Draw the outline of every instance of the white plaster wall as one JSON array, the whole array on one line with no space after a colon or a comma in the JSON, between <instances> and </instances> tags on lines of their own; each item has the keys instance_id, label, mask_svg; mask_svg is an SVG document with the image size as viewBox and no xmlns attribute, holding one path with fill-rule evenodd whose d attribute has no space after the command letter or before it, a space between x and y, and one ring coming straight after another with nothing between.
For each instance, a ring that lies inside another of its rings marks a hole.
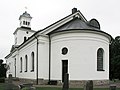
<instances>
[{"instance_id":1,"label":"white plaster wall","mask_svg":"<svg viewBox=\"0 0 120 90\"><path fill-rule=\"evenodd\" d=\"M20 62L19 57L18 51L15 57L16 59L16 77L19 77L20 70L19 69L20 65L19 67L19 60Z\"/></svg>"},{"instance_id":2,"label":"white plaster wall","mask_svg":"<svg viewBox=\"0 0 120 90\"><path fill-rule=\"evenodd\" d=\"M17 63L17 59L18 55L17 57L17 51L15 52L7 59L6 60L6 64L9 65L10 69L6 72L8 78L9 74L12 74L13 77L15 77L15 57L16 59L16 65ZM17 68L16 70L16 77L17 75Z\"/></svg>"},{"instance_id":3,"label":"white plaster wall","mask_svg":"<svg viewBox=\"0 0 120 90\"><path fill-rule=\"evenodd\" d=\"M31 42L27 45L21 49L19 51L19 62L18 67L19 65L18 69L19 67L19 73L18 71L19 75L19 78L34 79L36 79L36 64L37 66L36 61L36 51L37 47L36 44L37 46L36 38L35 40ZM43 79L48 79L49 73L48 75L49 71L49 67L48 69L49 65L48 67L49 63L49 48L48 44L49 46L48 38L40 36L38 39L39 39L38 50L38 78ZM31 58L31 53L34 52L35 58L34 67L35 65L34 70L34 72L31 72L31 60L30 62ZM28 57L28 70L29 71L25 72L25 55L29 56ZM20 57L22 57L23 61L23 70L21 74L20 72Z\"/></svg>"},{"instance_id":4,"label":"white plaster wall","mask_svg":"<svg viewBox=\"0 0 120 90\"><path fill-rule=\"evenodd\" d=\"M16 39L17 37L17 41L16 45L19 45L23 43L24 41L24 37L27 37L28 40L28 37L32 36L34 33L35 32L30 32L29 30L25 30L24 28L22 31L22 28L18 30L15 36ZM28 31L28 35L26 32Z\"/></svg>"},{"instance_id":5,"label":"white plaster wall","mask_svg":"<svg viewBox=\"0 0 120 90\"><path fill-rule=\"evenodd\" d=\"M38 51L39 55L38 53L38 68L39 66L38 72L39 70L38 74L38 78L41 79L48 79L49 75L49 39L46 37L39 37L39 45L38 49L39 47Z\"/></svg>"},{"instance_id":6,"label":"white plaster wall","mask_svg":"<svg viewBox=\"0 0 120 90\"><path fill-rule=\"evenodd\" d=\"M10 59L6 59L6 64L9 65L9 71L8 69L6 73L8 78L9 74L13 74L13 62L12 58L8 58Z\"/></svg>"},{"instance_id":7,"label":"white plaster wall","mask_svg":"<svg viewBox=\"0 0 120 90\"><path fill-rule=\"evenodd\" d=\"M68 72L70 75L70 80L98 80L109 79L109 39L101 34L97 33L89 32L76 31L73 33L64 33L60 34L60 33L56 35L54 34L51 39L51 74L51 79L57 80L61 80L62 78L62 60L67 60L68 58ZM106 71L97 71L97 52L98 48L103 48L104 50L104 70ZM68 53L67 55L63 55L60 53L62 53L61 51L63 47L67 47L68 49Z\"/></svg>"},{"instance_id":8,"label":"white plaster wall","mask_svg":"<svg viewBox=\"0 0 120 90\"><path fill-rule=\"evenodd\" d=\"M16 77L30 79L36 79L36 56L37 42L35 38L33 41L32 41L28 44L19 50L13 53L7 60L7 64L11 63L10 64L10 69L7 73L7 75L12 74L14 78L15 74L15 69L14 62L16 57ZM39 39L38 43L39 41L38 48L38 78L41 79L48 79L49 75L49 41L48 37L44 37L40 36L37 38ZM34 72L31 72L31 53L34 52ZM28 69L26 73L25 71L25 55L29 56L28 57ZM22 68L22 72L20 72L21 63L20 60L21 56L22 58L22 63L23 61L22 66L23 64Z\"/></svg>"},{"instance_id":9,"label":"white plaster wall","mask_svg":"<svg viewBox=\"0 0 120 90\"><path fill-rule=\"evenodd\" d=\"M18 77L21 78L32 79L36 79L36 40L34 40L28 44L24 47L19 50L19 54L18 65L18 70L19 68L18 73L19 73ZM31 53L34 52L34 70L35 71L31 72ZM25 55L29 56L28 57L28 69L26 73L25 71ZM23 64L22 62L23 68L22 66L22 71L20 74L20 59L22 56L22 60Z\"/></svg>"}]
</instances>

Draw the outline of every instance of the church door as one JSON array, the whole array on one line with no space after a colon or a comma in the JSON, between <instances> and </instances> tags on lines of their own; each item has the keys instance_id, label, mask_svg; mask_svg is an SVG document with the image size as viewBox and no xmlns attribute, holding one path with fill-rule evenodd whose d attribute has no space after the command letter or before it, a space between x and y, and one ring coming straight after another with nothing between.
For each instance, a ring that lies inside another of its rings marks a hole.
<instances>
[{"instance_id":1,"label":"church door","mask_svg":"<svg viewBox=\"0 0 120 90\"><path fill-rule=\"evenodd\" d=\"M68 60L62 60L62 82L64 82L64 77L67 72L68 74Z\"/></svg>"}]
</instances>

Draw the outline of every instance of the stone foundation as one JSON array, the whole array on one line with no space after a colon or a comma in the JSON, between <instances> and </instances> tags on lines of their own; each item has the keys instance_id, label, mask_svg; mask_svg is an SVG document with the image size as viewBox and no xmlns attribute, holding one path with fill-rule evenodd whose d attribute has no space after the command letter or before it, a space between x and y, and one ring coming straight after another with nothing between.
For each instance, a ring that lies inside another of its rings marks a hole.
<instances>
[{"instance_id":1,"label":"stone foundation","mask_svg":"<svg viewBox=\"0 0 120 90\"><path fill-rule=\"evenodd\" d=\"M25 83L27 83L36 84L36 80L34 79L29 79L19 78L19 81L24 84Z\"/></svg>"},{"instance_id":2,"label":"stone foundation","mask_svg":"<svg viewBox=\"0 0 120 90\"><path fill-rule=\"evenodd\" d=\"M19 81L22 83L27 83L36 84L36 79L29 79L19 78ZM40 79L38 79L38 84L41 85L47 85L48 84L48 80Z\"/></svg>"},{"instance_id":3,"label":"stone foundation","mask_svg":"<svg viewBox=\"0 0 120 90\"><path fill-rule=\"evenodd\" d=\"M99 85L108 85L109 84L109 80L93 80L93 84L98 86Z\"/></svg>"},{"instance_id":4,"label":"stone foundation","mask_svg":"<svg viewBox=\"0 0 120 90\"><path fill-rule=\"evenodd\" d=\"M72 86L76 87L79 86L84 86L86 84L87 80L70 80L69 85ZM93 81L93 85L96 86L105 85L109 85L109 80L91 80Z\"/></svg>"},{"instance_id":5,"label":"stone foundation","mask_svg":"<svg viewBox=\"0 0 120 90\"><path fill-rule=\"evenodd\" d=\"M87 80L70 80L69 82L69 86L77 87L78 86L84 86L86 84ZM105 85L109 85L109 80L93 80L93 85L96 86ZM18 79L17 77L17 81L18 80L22 83L27 83L36 84L36 79L28 79L20 78ZM42 79L38 79L38 84L41 85L48 85L48 80ZM57 80L57 86L62 86L63 84L61 80Z\"/></svg>"}]
</instances>

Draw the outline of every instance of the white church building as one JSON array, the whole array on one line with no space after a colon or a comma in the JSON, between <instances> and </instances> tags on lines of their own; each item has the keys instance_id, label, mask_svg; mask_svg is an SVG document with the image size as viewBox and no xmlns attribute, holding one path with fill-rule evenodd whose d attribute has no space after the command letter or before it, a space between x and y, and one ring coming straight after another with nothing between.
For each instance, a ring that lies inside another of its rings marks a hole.
<instances>
[{"instance_id":1,"label":"white church building","mask_svg":"<svg viewBox=\"0 0 120 90\"><path fill-rule=\"evenodd\" d=\"M19 18L20 23L20 27L19 27L15 30L14 35L15 42L11 49L10 53L5 57L6 61L9 66L9 68L7 72L7 77L10 73L14 77L21 79L19 80L24 80L28 82L36 82L37 84L41 84L47 82L53 81L57 81L61 83L65 81L64 80L65 73L69 73L69 79L71 82L80 81L90 80L99 81L105 81L109 80L109 45L111 42L112 36L107 33L101 30L99 22L95 19L91 19L89 22L83 15L77 8L73 8L72 10L72 14L69 15L39 31L35 31L31 29L31 22L32 16L31 18L30 14L25 11Z\"/></svg>"}]
</instances>

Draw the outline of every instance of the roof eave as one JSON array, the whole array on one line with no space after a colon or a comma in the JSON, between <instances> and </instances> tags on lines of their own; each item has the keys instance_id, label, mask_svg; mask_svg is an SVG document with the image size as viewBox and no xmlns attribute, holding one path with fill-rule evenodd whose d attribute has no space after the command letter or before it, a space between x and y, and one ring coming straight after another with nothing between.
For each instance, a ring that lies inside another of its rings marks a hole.
<instances>
[{"instance_id":1,"label":"roof eave","mask_svg":"<svg viewBox=\"0 0 120 90\"><path fill-rule=\"evenodd\" d=\"M52 34L63 32L69 32L70 30L70 32L78 30L76 31L80 30L78 31L85 31L83 32L90 31L98 32L102 34L103 34L109 38L110 42L113 40L113 37L109 34L101 30L93 29L68 29L66 30L54 32L49 33Z\"/></svg>"}]
</instances>

